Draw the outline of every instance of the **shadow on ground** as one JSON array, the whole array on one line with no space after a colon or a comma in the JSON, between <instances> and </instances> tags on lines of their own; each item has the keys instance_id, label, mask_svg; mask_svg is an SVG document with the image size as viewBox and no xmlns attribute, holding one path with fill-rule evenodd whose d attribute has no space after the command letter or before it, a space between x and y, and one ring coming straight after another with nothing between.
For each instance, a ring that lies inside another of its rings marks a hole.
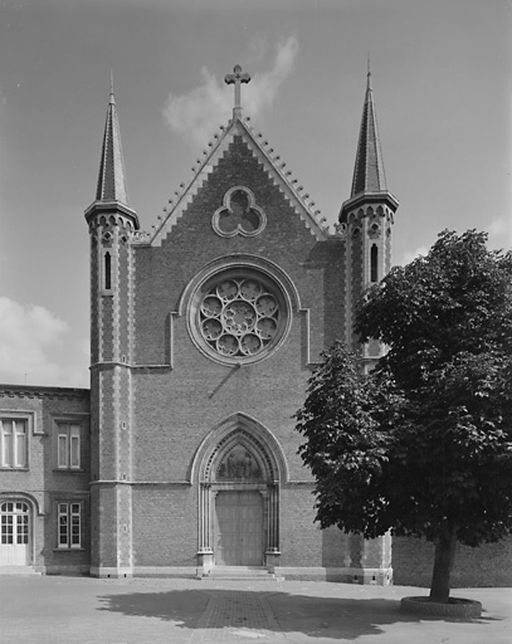
<instances>
[{"instance_id":1,"label":"shadow on ground","mask_svg":"<svg viewBox=\"0 0 512 644\"><path fill-rule=\"evenodd\" d=\"M173 622L175 627L186 629L227 629L244 627L284 634L289 633L301 633L310 637L356 639L361 636L381 634L384 626L399 622L412 623L426 620L399 613L399 600L379 598L334 598L293 594L282 592L241 590L204 589L155 592L142 592L100 596L101 610L117 612L125 615L150 617ZM252 615L265 612L269 618L255 626ZM211 613L213 605L217 608L216 619L205 619L204 614ZM482 623L488 620L477 620Z\"/></svg>"}]
</instances>

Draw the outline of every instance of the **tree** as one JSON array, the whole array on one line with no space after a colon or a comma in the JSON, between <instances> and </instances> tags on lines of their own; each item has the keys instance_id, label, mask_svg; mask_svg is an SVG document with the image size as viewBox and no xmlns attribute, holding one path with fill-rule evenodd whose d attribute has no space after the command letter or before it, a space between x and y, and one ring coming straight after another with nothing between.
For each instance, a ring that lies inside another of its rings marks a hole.
<instances>
[{"instance_id":1,"label":"tree","mask_svg":"<svg viewBox=\"0 0 512 644\"><path fill-rule=\"evenodd\" d=\"M459 236L449 231L442 232L426 257L420 257L404 267L396 267L365 295L354 325L362 343L374 338L386 344L387 353L367 376L363 373L360 355L351 354L339 343L324 355L324 362L310 378L304 407L297 413L297 428L307 440L298 450L316 479L317 519L323 527L334 524L346 531L362 533L367 539L381 535L391 528L396 535L424 537L436 545L430 596L431 601L449 601L450 577L457 542L471 546L496 541L512 533L512 254L486 250L486 234L471 230Z\"/></svg>"}]
</instances>

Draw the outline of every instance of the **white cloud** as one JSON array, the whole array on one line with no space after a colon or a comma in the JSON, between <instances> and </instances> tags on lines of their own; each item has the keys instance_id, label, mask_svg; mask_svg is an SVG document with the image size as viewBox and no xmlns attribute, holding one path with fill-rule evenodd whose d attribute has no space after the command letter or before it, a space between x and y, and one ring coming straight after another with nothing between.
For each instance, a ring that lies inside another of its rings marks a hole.
<instances>
[{"instance_id":1,"label":"white cloud","mask_svg":"<svg viewBox=\"0 0 512 644\"><path fill-rule=\"evenodd\" d=\"M512 217L498 217L490 222L484 229L488 234L488 247L492 249L501 249L508 250L512 248ZM430 247L426 245L421 245L413 250L404 251L400 261L396 263L403 266L420 256L424 256L428 254Z\"/></svg>"},{"instance_id":2,"label":"white cloud","mask_svg":"<svg viewBox=\"0 0 512 644\"><path fill-rule=\"evenodd\" d=\"M249 43L247 56L246 59L248 64L251 65L259 64L263 60L267 54L269 49L269 44L267 36L261 33L254 34Z\"/></svg>"},{"instance_id":3,"label":"white cloud","mask_svg":"<svg viewBox=\"0 0 512 644\"><path fill-rule=\"evenodd\" d=\"M0 382L18 384L31 384L57 386L86 386L87 372L86 362L83 376L80 369L70 364L69 356L65 350L66 366L62 367L54 357L60 354L70 329L67 323L42 306L34 305L25 306L7 297L0 297ZM78 354L77 359L83 361L83 357Z\"/></svg>"},{"instance_id":4,"label":"white cloud","mask_svg":"<svg viewBox=\"0 0 512 644\"><path fill-rule=\"evenodd\" d=\"M256 116L263 111L271 107L277 95L279 88L293 70L294 62L298 52L298 40L293 36L278 45L273 69L268 72L255 74L253 80L249 83L245 89L244 107L252 116Z\"/></svg>"},{"instance_id":5,"label":"white cloud","mask_svg":"<svg viewBox=\"0 0 512 644\"><path fill-rule=\"evenodd\" d=\"M409 263L415 259L420 256L426 256L429 251L429 247L423 245L418 247L412 251L406 251L402 256L401 261L398 262L398 264L403 266Z\"/></svg>"},{"instance_id":6,"label":"white cloud","mask_svg":"<svg viewBox=\"0 0 512 644\"><path fill-rule=\"evenodd\" d=\"M508 217L499 217L495 219L487 226L486 230L489 236L488 241L491 248L508 250L512 248L512 215Z\"/></svg>"},{"instance_id":7,"label":"white cloud","mask_svg":"<svg viewBox=\"0 0 512 644\"><path fill-rule=\"evenodd\" d=\"M190 92L181 96L169 95L163 113L170 128L195 146L204 145L219 125L225 123L230 116L233 105L233 86L225 86L224 79L220 80L205 67L201 71L203 82ZM250 83L242 87L242 102L244 113L254 116L271 107L282 83L291 73L298 50L298 40L293 36L278 44L275 59L271 70L254 74ZM257 47L265 47L261 43Z\"/></svg>"}]
</instances>

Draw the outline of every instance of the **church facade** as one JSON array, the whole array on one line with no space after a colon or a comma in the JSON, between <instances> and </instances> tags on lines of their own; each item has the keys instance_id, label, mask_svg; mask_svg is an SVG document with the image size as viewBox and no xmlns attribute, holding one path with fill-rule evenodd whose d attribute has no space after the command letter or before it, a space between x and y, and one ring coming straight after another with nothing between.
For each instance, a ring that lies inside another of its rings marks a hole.
<instances>
[{"instance_id":1,"label":"church facade","mask_svg":"<svg viewBox=\"0 0 512 644\"><path fill-rule=\"evenodd\" d=\"M427 583L431 565L428 546L416 540L394 539L389 535L370 541L332 529L322 530L314 523L313 481L296 452L302 438L295 432L293 415L302 404L307 382L324 349L340 338L350 345L357 343L352 331L354 309L365 287L380 280L390 267L392 230L398 201L387 188L377 129L372 88L368 77L350 198L341 205L338 227L331 234L285 165L241 112L241 84L250 80L238 66L225 79L235 87L233 117L212 141L152 233L145 233L128 200L117 110L113 90L108 105L96 197L85 213L90 241L91 293L91 390L10 385L0 385L1 464L0 469L0 571L24 568L47 573L119 577L137 575L213 575L225 572L258 569L290 578L320 578L365 583ZM509 543L461 552L454 582L480 584L512 584ZM380 345L372 342L361 349L369 367L383 353Z\"/></svg>"}]
</instances>

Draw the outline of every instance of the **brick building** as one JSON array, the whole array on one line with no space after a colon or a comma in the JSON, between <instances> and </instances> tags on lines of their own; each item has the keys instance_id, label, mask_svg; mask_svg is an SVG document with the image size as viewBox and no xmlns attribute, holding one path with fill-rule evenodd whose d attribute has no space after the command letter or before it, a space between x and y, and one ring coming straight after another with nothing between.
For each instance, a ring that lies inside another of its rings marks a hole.
<instances>
[{"instance_id":1,"label":"brick building","mask_svg":"<svg viewBox=\"0 0 512 644\"><path fill-rule=\"evenodd\" d=\"M231 120L209 144L188 185L183 185L167 214L150 235L141 231L137 214L128 204L118 120L113 90L108 105L96 198L85 212L90 238L91 288L91 386L89 390L0 385L1 454L0 485L0 570L24 567L48 573L82 573L113 577L137 574L206 575L234 566L276 568L286 577L325 578L385 584L394 577L400 583L425 582L431 566L426 544L387 536L370 541L332 529L321 531L313 521L312 479L296 453L300 440L292 416L302 404L307 380L322 350L340 337L353 344L352 323L354 305L367 285L380 279L390 267L392 227L398 201L386 186L369 73L350 198L342 204L336 233L329 233L295 179L241 113L240 84L249 78L237 67L225 80L235 85L235 104ZM509 543L461 553L454 579L461 583L512 583ZM374 343L362 348L369 364L381 355L381 347Z\"/></svg>"}]
</instances>

